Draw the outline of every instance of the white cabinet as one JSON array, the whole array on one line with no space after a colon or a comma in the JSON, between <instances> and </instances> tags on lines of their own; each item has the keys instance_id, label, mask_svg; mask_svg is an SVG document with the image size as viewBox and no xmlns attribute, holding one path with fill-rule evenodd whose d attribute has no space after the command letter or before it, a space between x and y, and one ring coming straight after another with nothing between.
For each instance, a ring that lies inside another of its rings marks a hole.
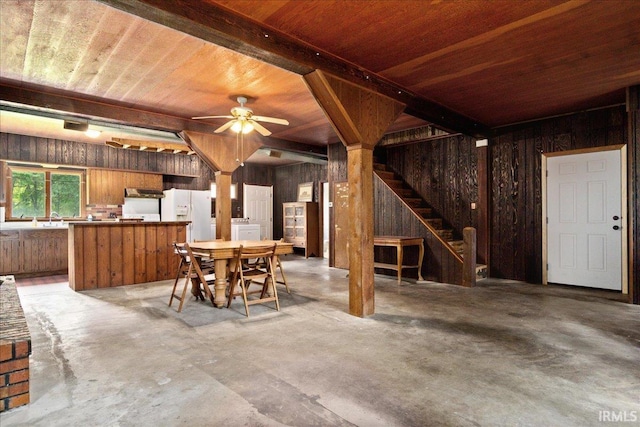
<instances>
[{"instance_id":1,"label":"white cabinet","mask_svg":"<svg viewBox=\"0 0 640 427\"><path fill-rule=\"evenodd\" d=\"M248 224L232 223L231 228L231 240L261 240L260 233L260 224Z\"/></svg>"}]
</instances>

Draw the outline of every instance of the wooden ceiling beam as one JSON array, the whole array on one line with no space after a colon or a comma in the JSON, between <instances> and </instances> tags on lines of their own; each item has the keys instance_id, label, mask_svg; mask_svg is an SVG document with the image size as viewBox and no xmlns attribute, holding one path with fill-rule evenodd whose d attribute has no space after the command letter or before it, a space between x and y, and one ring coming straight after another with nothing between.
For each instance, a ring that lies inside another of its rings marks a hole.
<instances>
[{"instance_id":1,"label":"wooden ceiling beam","mask_svg":"<svg viewBox=\"0 0 640 427\"><path fill-rule=\"evenodd\" d=\"M106 121L116 124L178 133L184 130L202 133L213 133L218 127L203 122L165 114L132 108L97 99L81 98L76 95L67 92L30 86L7 80L0 79L0 90L2 101L44 109L68 114L68 117L60 117L61 119L70 118L81 118L89 120ZM323 155L327 153L326 147L288 141L272 137L262 138L263 147Z\"/></svg>"},{"instance_id":2,"label":"wooden ceiling beam","mask_svg":"<svg viewBox=\"0 0 640 427\"><path fill-rule=\"evenodd\" d=\"M477 137L489 135L489 128L483 124L422 97L376 74L284 33L237 14L221 6L209 2L185 0L97 0L113 7L204 40L290 71L300 75L304 75L319 69L345 80L389 97L407 105L406 111L411 115L430 122L449 132L459 132Z\"/></svg>"},{"instance_id":3,"label":"wooden ceiling beam","mask_svg":"<svg viewBox=\"0 0 640 427\"><path fill-rule=\"evenodd\" d=\"M170 115L142 110L112 103L108 103L103 100L97 99L81 98L76 95L61 91L55 91L49 88L45 89L29 87L22 85L14 85L6 81L0 81L0 92L4 101L67 113L75 117L81 117L87 119L108 120L116 124L174 132L188 130L212 134L217 127L201 122Z\"/></svg>"}]
</instances>

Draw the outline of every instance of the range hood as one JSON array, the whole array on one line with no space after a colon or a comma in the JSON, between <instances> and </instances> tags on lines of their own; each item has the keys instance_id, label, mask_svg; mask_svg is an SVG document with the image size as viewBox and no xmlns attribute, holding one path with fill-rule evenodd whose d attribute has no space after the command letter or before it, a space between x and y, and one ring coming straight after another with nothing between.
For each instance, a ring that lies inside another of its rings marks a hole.
<instances>
[{"instance_id":1,"label":"range hood","mask_svg":"<svg viewBox=\"0 0 640 427\"><path fill-rule=\"evenodd\" d=\"M147 189L131 188L125 188L125 197L132 198L146 198L159 199L164 197L164 194L162 190Z\"/></svg>"}]
</instances>

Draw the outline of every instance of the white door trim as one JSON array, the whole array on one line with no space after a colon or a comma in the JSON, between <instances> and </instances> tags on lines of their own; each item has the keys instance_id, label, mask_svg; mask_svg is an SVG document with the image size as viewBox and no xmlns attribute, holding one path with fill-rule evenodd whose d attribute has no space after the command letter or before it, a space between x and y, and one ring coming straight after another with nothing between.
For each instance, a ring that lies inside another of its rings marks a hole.
<instances>
[{"instance_id":1,"label":"white door trim","mask_svg":"<svg viewBox=\"0 0 640 427\"><path fill-rule=\"evenodd\" d=\"M622 228L622 246L621 251L622 257L621 274L622 294L628 294L628 225L627 174L627 158L626 145L615 145L608 146L548 153L542 153L541 157L542 223L542 284L548 284L548 275L547 266L548 262L547 213L547 158L554 157L587 153L607 151L619 151L621 164L621 214L623 227Z\"/></svg>"},{"instance_id":2,"label":"white door trim","mask_svg":"<svg viewBox=\"0 0 640 427\"><path fill-rule=\"evenodd\" d=\"M251 212L250 203L252 202L250 190L265 190L269 195L269 200L266 207L267 208L265 221L254 221L261 224L261 230L263 229L264 233L261 231L261 238L269 240L273 239L273 186L243 184L243 211L245 217L249 217L251 222L253 214Z\"/></svg>"}]
</instances>

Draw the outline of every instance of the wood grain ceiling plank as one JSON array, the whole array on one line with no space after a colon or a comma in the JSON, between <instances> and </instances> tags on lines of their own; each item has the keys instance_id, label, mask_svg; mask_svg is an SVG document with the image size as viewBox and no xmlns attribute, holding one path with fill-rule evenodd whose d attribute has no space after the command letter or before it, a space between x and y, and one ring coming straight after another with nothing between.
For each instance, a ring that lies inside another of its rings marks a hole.
<instances>
[{"instance_id":1,"label":"wood grain ceiling plank","mask_svg":"<svg viewBox=\"0 0 640 427\"><path fill-rule=\"evenodd\" d=\"M530 26L559 14L562 14L589 3L589 0L574 0L507 24L483 33L477 36L469 38L433 52L428 53L399 65L385 69L383 75L393 75L396 77L404 77L404 73L414 72L415 70L428 64L435 59L456 52L498 41L501 37L510 32L525 26Z\"/></svg>"},{"instance_id":2,"label":"wood grain ceiling plank","mask_svg":"<svg viewBox=\"0 0 640 427\"><path fill-rule=\"evenodd\" d=\"M33 14L34 1L17 1L11 3L11 7L16 9L18 13L14 14L8 14L4 13L0 14L0 43L0 57L2 61L2 67L0 67L0 72L4 77L13 79L20 80L24 70L26 57L23 52L26 52L29 41L29 36L31 29Z\"/></svg>"},{"instance_id":3,"label":"wood grain ceiling plank","mask_svg":"<svg viewBox=\"0 0 640 427\"><path fill-rule=\"evenodd\" d=\"M377 1L330 1L326 0L291 2L284 7L272 7L269 13L258 13L255 9L260 7L261 1L214 0L220 4L242 15L263 23L366 68L374 72L379 72L395 65L443 48L535 14L558 4L559 0L521 2L515 8L512 0L437 2L428 2L423 0Z\"/></svg>"},{"instance_id":4,"label":"wood grain ceiling plank","mask_svg":"<svg viewBox=\"0 0 640 427\"><path fill-rule=\"evenodd\" d=\"M302 75L316 69L322 69L349 81L407 104L410 114L435 123L444 128L462 132L472 135L480 135L489 131L486 127L460 114L412 93L392 82L345 61L327 52L321 51L288 35L247 19L213 3L195 2L180 0L169 2L161 0L98 0L114 7L192 35L239 52L270 64Z\"/></svg>"},{"instance_id":5,"label":"wood grain ceiling plank","mask_svg":"<svg viewBox=\"0 0 640 427\"><path fill-rule=\"evenodd\" d=\"M87 94L91 94L98 87L102 86L99 81L101 71L109 61L110 57L122 34L126 33L129 21L121 18L122 12L100 5L100 7L92 8L77 8L75 19L89 19L84 11L92 11L97 16L93 21L94 29L91 36L86 36L84 44L78 43L74 46L81 54L77 61L64 89Z\"/></svg>"},{"instance_id":6,"label":"wood grain ceiling plank","mask_svg":"<svg viewBox=\"0 0 640 427\"><path fill-rule=\"evenodd\" d=\"M81 55L81 51L75 48L75 44L92 32L92 28L88 25L77 25L77 29L72 29L77 23L73 22L73 15L71 5L67 3L59 5L55 2L44 2L40 1L34 3L28 43L25 52L25 62L23 72L23 78L36 83L47 83L59 88L64 88Z\"/></svg>"}]
</instances>

